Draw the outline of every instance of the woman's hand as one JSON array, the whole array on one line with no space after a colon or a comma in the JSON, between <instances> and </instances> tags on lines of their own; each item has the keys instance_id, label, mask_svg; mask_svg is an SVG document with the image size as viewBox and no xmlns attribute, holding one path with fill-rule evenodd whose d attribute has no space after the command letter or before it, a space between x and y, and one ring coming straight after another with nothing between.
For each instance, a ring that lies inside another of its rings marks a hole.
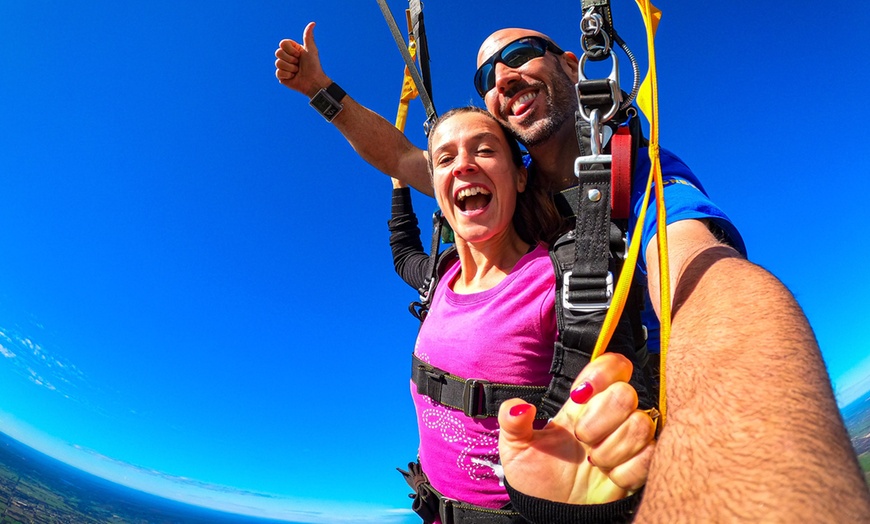
<instances>
[{"instance_id":1,"label":"woman's hand","mask_svg":"<svg viewBox=\"0 0 870 524\"><path fill-rule=\"evenodd\" d=\"M628 383L632 372L632 364L623 355L606 353L584 368L574 383L570 399L543 429L533 430L536 408L519 399L511 399L502 404L498 417L500 427L499 450L506 478L511 487L525 494L552 501L576 504L600 504L621 499L641 488L646 481L655 445L655 423L647 412L637 410L637 393Z\"/></svg>"}]
</instances>

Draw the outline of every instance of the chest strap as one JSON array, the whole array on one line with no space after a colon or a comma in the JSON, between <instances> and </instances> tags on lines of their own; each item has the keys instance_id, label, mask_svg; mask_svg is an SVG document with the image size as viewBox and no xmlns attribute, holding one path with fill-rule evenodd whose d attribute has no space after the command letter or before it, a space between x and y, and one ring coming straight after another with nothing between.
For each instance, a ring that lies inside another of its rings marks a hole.
<instances>
[{"instance_id":1,"label":"chest strap","mask_svg":"<svg viewBox=\"0 0 870 524\"><path fill-rule=\"evenodd\" d=\"M468 417L477 418L497 417L500 405L506 400L513 398L520 398L529 403L540 406L547 389L545 386L532 386L496 383L480 379L466 379L435 367L419 359L416 355L412 355L412 381L415 385L418 393L429 397L436 402L461 411ZM543 413L539 413L538 418L549 418Z\"/></svg>"}]
</instances>

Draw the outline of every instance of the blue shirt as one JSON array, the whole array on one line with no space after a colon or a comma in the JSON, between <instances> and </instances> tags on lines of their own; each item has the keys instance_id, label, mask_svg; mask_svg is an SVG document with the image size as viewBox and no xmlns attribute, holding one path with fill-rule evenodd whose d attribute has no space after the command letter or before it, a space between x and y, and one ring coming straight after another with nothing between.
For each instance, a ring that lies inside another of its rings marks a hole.
<instances>
[{"instance_id":1,"label":"blue shirt","mask_svg":"<svg viewBox=\"0 0 870 524\"><path fill-rule=\"evenodd\" d=\"M746 248L740 233L724 212L710 200L699 180L683 161L667 150L660 149L660 157L664 189L667 224L690 219L710 220L726 234L725 241L746 257ZM629 233L633 231L641 208L650 168L650 162L647 148L640 148L638 152L632 188L631 205L632 212L629 221ZM643 276L647 275L646 258L646 250L657 230L655 187L654 183L641 235L641 255L638 261L638 267ZM660 322L653 309L648 292L645 296L645 306L640 317L648 332L647 346L650 353L657 354L660 349Z\"/></svg>"},{"instance_id":2,"label":"blue shirt","mask_svg":"<svg viewBox=\"0 0 870 524\"><path fill-rule=\"evenodd\" d=\"M727 236L726 242L745 256L746 250L743 240L739 232L724 212L710 200L699 180L683 161L669 151L661 148L660 157L665 197L666 216L667 224L690 219L706 219L716 224ZM629 234L633 231L641 208L650 168L650 162L647 148L639 148L632 188L631 203L632 210L629 225ZM655 189L654 184L641 236L641 256L638 265L642 272L646 275L646 250L657 229Z\"/></svg>"}]
</instances>

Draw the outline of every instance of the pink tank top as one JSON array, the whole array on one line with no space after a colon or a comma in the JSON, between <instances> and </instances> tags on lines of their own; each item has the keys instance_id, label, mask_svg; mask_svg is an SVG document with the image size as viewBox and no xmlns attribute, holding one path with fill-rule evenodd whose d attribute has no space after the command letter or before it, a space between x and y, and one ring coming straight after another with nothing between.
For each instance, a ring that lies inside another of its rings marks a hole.
<instances>
[{"instance_id":1,"label":"pink tank top","mask_svg":"<svg viewBox=\"0 0 870 524\"><path fill-rule=\"evenodd\" d=\"M460 270L458 262L448 269L435 292L429 315L421 327L415 349L416 356L434 366L458 376L511 384L545 386L551 381L549 373L556 336L554 273L547 249L540 245L520 259L510 274L497 286L484 292L461 295L450 289ZM417 413L420 438L420 462L432 485L445 496L465 502L491 508L503 507L510 500L503 486L498 451L498 426L496 418L476 419L465 416L461 411L441 405L418 393L412 382L411 390Z\"/></svg>"}]
</instances>

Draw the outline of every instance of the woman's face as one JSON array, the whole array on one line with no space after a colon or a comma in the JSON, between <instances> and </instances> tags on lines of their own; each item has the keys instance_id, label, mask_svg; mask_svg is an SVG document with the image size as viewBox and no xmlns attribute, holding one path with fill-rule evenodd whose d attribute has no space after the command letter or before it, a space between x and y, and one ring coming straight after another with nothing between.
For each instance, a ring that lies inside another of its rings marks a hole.
<instances>
[{"instance_id":1,"label":"woman's face","mask_svg":"<svg viewBox=\"0 0 870 524\"><path fill-rule=\"evenodd\" d=\"M513 164L509 145L499 125L488 116L471 112L457 114L440 123L436 128L432 137L430 155L433 167L433 185L436 198L444 216L458 237L470 243L486 241L498 235L513 232L512 220L516 204L517 193L525 190L526 170Z\"/></svg>"}]
</instances>

